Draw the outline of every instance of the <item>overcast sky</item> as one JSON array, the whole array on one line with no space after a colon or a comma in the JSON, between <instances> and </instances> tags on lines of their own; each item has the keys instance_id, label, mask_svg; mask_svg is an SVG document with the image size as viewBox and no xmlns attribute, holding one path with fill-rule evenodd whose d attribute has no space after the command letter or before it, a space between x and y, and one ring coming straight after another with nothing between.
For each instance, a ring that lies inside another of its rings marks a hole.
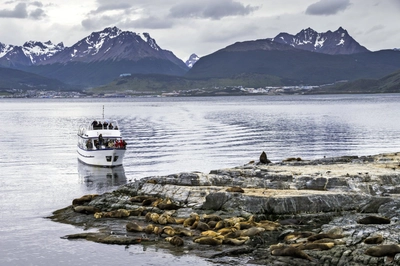
<instances>
[{"instance_id":1,"label":"overcast sky","mask_svg":"<svg viewBox=\"0 0 400 266\"><path fill-rule=\"evenodd\" d=\"M271 38L282 32L294 34L309 27L318 32L335 31L341 26L357 41L371 51L386 49L400 48L400 0L7 0L0 0L0 42L4 44L21 45L27 41L51 41L55 43L63 42L65 46L71 46L94 31L100 31L107 27L115 26L124 31L131 31L139 33L148 32L161 48L172 51L176 56L185 61L193 53L203 56L214 52L238 41L242 41Z\"/></svg>"}]
</instances>

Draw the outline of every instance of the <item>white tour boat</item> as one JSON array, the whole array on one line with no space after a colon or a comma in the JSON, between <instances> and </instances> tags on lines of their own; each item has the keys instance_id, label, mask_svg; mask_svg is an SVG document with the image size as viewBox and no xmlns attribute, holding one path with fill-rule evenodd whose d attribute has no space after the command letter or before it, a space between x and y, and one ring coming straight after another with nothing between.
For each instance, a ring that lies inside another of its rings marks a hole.
<instances>
[{"instance_id":1,"label":"white tour boat","mask_svg":"<svg viewBox=\"0 0 400 266\"><path fill-rule=\"evenodd\" d=\"M126 149L126 143L122 138L119 126L116 120L103 119L95 120L79 127L78 134L78 143L77 147L78 159L82 162L89 165L107 167L113 167L123 165L123 159Z\"/></svg>"}]
</instances>

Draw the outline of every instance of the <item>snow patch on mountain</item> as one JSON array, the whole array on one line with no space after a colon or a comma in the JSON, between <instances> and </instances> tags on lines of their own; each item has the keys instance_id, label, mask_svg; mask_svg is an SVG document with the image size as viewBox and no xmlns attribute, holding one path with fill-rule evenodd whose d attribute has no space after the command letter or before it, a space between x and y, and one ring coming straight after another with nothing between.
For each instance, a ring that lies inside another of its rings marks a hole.
<instances>
[{"instance_id":1,"label":"snow patch on mountain","mask_svg":"<svg viewBox=\"0 0 400 266\"><path fill-rule=\"evenodd\" d=\"M201 58L199 57L195 54L193 52L193 55L192 53L188 59L185 63L187 67L192 68L195 63Z\"/></svg>"}]
</instances>

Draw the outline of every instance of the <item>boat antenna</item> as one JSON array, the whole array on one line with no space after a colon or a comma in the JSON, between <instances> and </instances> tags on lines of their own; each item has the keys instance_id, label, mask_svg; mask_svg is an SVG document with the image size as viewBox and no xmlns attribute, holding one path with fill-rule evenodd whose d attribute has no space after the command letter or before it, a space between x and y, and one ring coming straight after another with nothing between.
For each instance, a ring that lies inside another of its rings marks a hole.
<instances>
[{"instance_id":1,"label":"boat antenna","mask_svg":"<svg viewBox=\"0 0 400 266\"><path fill-rule=\"evenodd\" d=\"M104 104L103 106L103 110L102 117L104 121Z\"/></svg>"}]
</instances>

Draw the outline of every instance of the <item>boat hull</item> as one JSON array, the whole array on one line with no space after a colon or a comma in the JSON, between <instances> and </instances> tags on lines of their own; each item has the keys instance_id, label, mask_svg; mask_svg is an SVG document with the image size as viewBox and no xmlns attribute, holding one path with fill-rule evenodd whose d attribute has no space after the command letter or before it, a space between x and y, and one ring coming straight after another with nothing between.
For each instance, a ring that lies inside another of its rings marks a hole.
<instances>
[{"instance_id":1,"label":"boat hull","mask_svg":"<svg viewBox=\"0 0 400 266\"><path fill-rule=\"evenodd\" d=\"M109 167L113 167L122 165L124 156L126 149L112 149L90 150L85 150L77 147L78 160L85 164L94 166Z\"/></svg>"}]
</instances>

